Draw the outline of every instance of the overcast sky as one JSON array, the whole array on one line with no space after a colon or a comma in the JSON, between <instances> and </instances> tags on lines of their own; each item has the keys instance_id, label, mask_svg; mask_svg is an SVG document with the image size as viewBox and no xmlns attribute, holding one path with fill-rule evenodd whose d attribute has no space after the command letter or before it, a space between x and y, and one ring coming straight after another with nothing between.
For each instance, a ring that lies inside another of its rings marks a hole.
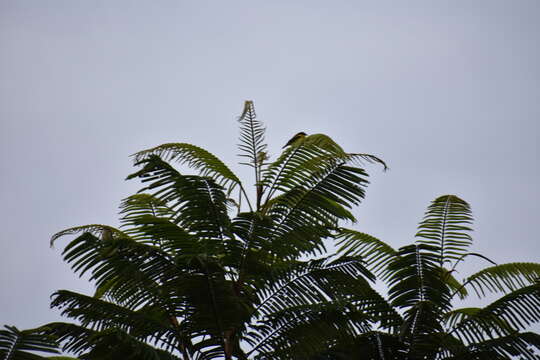
<instances>
[{"instance_id":1,"label":"overcast sky","mask_svg":"<svg viewBox=\"0 0 540 360\"><path fill-rule=\"evenodd\" d=\"M350 152L368 152L386 159L391 169L384 174L379 167L370 166L371 182L365 201L356 211L359 221L354 228L378 237L397 248L412 241L419 220L430 201L441 194L456 194L470 203L476 218L473 249L499 262L539 261L540 181L539 143L540 87L540 1L441 1L145 1L1 0L0 11L0 322L25 328L60 319L58 312L49 310L49 295L58 288L92 293L88 282L78 279L61 259L62 244L50 250L50 235L70 226L93 223L116 224L119 201L138 189L137 181L123 181L133 169L129 154L166 142L187 142L202 146L222 158L241 174L250 175L237 165L237 118L246 99L253 99L260 119L266 122L270 154L274 155L295 132L327 133ZM488 264L474 260L476 265L462 267L459 279Z\"/></svg>"}]
</instances>

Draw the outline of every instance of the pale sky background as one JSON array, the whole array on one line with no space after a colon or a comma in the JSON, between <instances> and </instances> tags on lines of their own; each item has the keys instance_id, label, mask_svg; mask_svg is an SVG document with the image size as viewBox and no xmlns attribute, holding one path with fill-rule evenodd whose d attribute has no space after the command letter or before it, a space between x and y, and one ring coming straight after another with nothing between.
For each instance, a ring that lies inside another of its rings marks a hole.
<instances>
[{"instance_id":1,"label":"pale sky background","mask_svg":"<svg viewBox=\"0 0 540 360\"><path fill-rule=\"evenodd\" d=\"M500 263L518 261L540 261L538 226L540 222L540 166L539 157L540 79L540 0L418 1L85 1L1 0L0 11L0 324L12 324L24 329L60 319L58 312L49 310L49 295L58 288L92 293L89 283L76 277L61 259L62 245L49 249L50 235L70 226L94 223L116 224L119 201L139 188L137 181L123 181L134 169L129 154L166 142L187 142L202 146L222 158L241 174L252 175L237 165L238 117L245 99L254 99L259 118L266 123L270 154L276 155L283 144L298 131L329 134L348 151L374 153L387 161L391 170L385 173L375 166L368 167L372 181L365 201L356 211L359 221L353 228L375 235L397 248L412 241L418 221L431 200L440 195L454 193L470 203L476 218L473 249ZM472 260L477 265L461 267L459 279L489 264Z\"/></svg>"}]
</instances>

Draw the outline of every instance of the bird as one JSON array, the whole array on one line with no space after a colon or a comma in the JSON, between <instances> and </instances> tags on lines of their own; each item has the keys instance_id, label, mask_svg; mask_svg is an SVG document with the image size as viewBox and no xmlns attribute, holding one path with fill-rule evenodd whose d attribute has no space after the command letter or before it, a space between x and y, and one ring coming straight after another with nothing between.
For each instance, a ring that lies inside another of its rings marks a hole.
<instances>
[{"instance_id":1,"label":"bird","mask_svg":"<svg viewBox=\"0 0 540 360\"><path fill-rule=\"evenodd\" d=\"M101 240L106 241L104 242L112 241L113 239L113 234L110 228L108 227L103 227L101 233Z\"/></svg>"},{"instance_id":2,"label":"bird","mask_svg":"<svg viewBox=\"0 0 540 360\"><path fill-rule=\"evenodd\" d=\"M283 147L284 148L293 144L299 140L306 137L308 135L304 132L299 132L290 139Z\"/></svg>"}]
</instances>

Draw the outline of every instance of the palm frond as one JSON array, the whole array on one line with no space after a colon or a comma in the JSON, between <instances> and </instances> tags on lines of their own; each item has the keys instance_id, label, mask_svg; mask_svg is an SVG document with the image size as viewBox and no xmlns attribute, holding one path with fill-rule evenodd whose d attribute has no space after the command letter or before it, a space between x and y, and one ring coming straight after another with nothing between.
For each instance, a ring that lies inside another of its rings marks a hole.
<instances>
[{"instance_id":1,"label":"palm frond","mask_svg":"<svg viewBox=\"0 0 540 360\"><path fill-rule=\"evenodd\" d=\"M254 105L252 101L245 101L243 110L238 120L240 124L240 145L239 143L240 156L248 159L247 165L257 169L260 165L260 155L266 151L267 146L264 142L265 127L262 122L258 120L255 110Z\"/></svg>"},{"instance_id":2,"label":"palm frond","mask_svg":"<svg viewBox=\"0 0 540 360\"><path fill-rule=\"evenodd\" d=\"M400 334L400 338L407 347L406 353L408 358L417 359L430 358L426 355L435 351L440 346L435 340L435 335L442 332L442 326L440 322L440 311L439 304L428 300L419 300L412 306L408 308L404 315L404 320L401 327Z\"/></svg>"},{"instance_id":3,"label":"palm frond","mask_svg":"<svg viewBox=\"0 0 540 360\"><path fill-rule=\"evenodd\" d=\"M343 164L350 164L360 168L365 162L382 164L386 170L387 167L383 160L373 155L358 153L347 153L327 135L321 134L315 134L306 137L294 145L285 149L278 159L272 163L264 170L262 182L267 190L267 201L272 198L276 191L285 192L295 187L311 177L312 174L324 172L324 169L335 166L336 163Z\"/></svg>"},{"instance_id":4,"label":"palm frond","mask_svg":"<svg viewBox=\"0 0 540 360\"><path fill-rule=\"evenodd\" d=\"M122 215L120 219L121 227L125 229L125 233L134 239L141 241L146 239L144 235L139 233L138 224L141 218L144 218L150 216L156 218L170 219L171 221L174 217L174 211L162 201L149 194L143 193L139 193L130 196L123 200L120 206L120 215Z\"/></svg>"},{"instance_id":5,"label":"palm frond","mask_svg":"<svg viewBox=\"0 0 540 360\"><path fill-rule=\"evenodd\" d=\"M63 351L76 354L81 354L91 349L93 345L87 341L91 336L98 332L86 328L83 326L70 323L60 322L54 322L43 325L38 329L46 335L56 338Z\"/></svg>"},{"instance_id":6,"label":"palm frond","mask_svg":"<svg viewBox=\"0 0 540 360\"><path fill-rule=\"evenodd\" d=\"M484 312L493 313L510 324L517 329L523 329L540 321L540 283L538 282L533 285L528 286L514 291L502 297L484 308Z\"/></svg>"},{"instance_id":7,"label":"palm frond","mask_svg":"<svg viewBox=\"0 0 540 360\"><path fill-rule=\"evenodd\" d=\"M451 298L455 295L459 295L460 299L465 299L469 294L464 283L462 283L455 278L452 273L454 271L443 268L440 268L441 277L445 282L451 292L453 292Z\"/></svg>"},{"instance_id":8,"label":"palm frond","mask_svg":"<svg viewBox=\"0 0 540 360\"><path fill-rule=\"evenodd\" d=\"M45 359L45 358L34 353L34 352L59 353L58 348L58 344L55 340L55 338L43 333L37 329L27 330L22 331L13 326L4 325L5 330L0 330L0 359L5 360L22 360Z\"/></svg>"},{"instance_id":9,"label":"palm frond","mask_svg":"<svg viewBox=\"0 0 540 360\"><path fill-rule=\"evenodd\" d=\"M507 359L519 356L520 359L529 360L537 360L540 358L537 354L540 349L540 335L532 332L524 332L522 333L515 333L494 339L490 339L471 346L474 350L474 352L487 355L484 359L488 360L497 359Z\"/></svg>"},{"instance_id":10,"label":"palm frond","mask_svg":"<svg viewBox=\"0 0 540 360\"><path fill-rule=\"evenodd\" d=\"M63 252L64 260L72 265L73 270L81 276L91 270L90 280L95 281L99 294L113 297L119 303L132 309L136 308L150 302L165 305L169 303L163 292L163 284L172 274L176 274L179 270L171 257L163 251L153 246L136 242L129 238L121 238L110 241L104 241L87 232L68 243Z\"/></svg>"},{"instance_id":11,"label":"palm frond","mask_svg":"<svg viewBox=\"0 0 540 360\"><path fill-rule=\"evenodd\" d=\"M319 134L308 136L300 144L286 148L279 157L265 168L262 174L263 176L261 181L266 190L266 199L265 203L271 199L277 191L282 192L286 192L292 189L308 180L312 174L321 172L329 166L334 166L336 162L346 163L347 155L332 139L325 135ZM309 140L315 136L314 140Z\"/></svg>"},{"instance_id":12,"label":"palm frond","mask_svg":"<svg viewBox=\"0 0 540 360\"><path fill-rule=\"evenodd\" d=\"M125 231L138 242L155 246L172 256L181 256L192 257L200 254L204 252L204 247L198 239L196 235L192 234L179 226L169 219L156 217L149 215L144 215L132 220L134 227Z\"/></svg>"},{"instance_id":13,"label":"palm frond","mask_svg":"<svg viewBox=\"0 0 540 360\"><path fill-rule=\"evenodd\" d=\"M127 308L116 304L73 292L64 290L60 290L53 294L53 299L50 307L61 309L63 315L76 320L84 326L96 331L100 331L109 328L117 328L122 330L141 340L148 339L152 339L156 342L165 343L170 343L171 339L175 338L175 331L170 321L171 317L165 309L155 306L146 306L136 310L131 310Z\"/></svg>"},{"instance_id":14,"label":"palm frond","mask_svg":"<svg viewBox=\"0 0 540 360\"><path fill-rule=\"evenodd\" d=\"M399 308L408 309L412 308L419 302L429 301L435 304L443 310L449 308L450 304L450 291L447 284L441 276L441 271L439 267L438 247L422 244L411 245L400 248L396 258L389 266L391 273L388 282L390 287L389 292L389 298L393 305Z\"/></svg>"},{"instance_id":15,"label":"palm frond","mask_svg":"<svg viewBox=\"0 0 540 360\"><path fill-rule=\"evenodd\" d=\"M201 148L187 143L168 143L156 147L138 152L132 155L136 164L142 163L154 156L158 156L165 161L170 161L174 160L181 165L185 165L199 171L198 174L204 177L211 177L219 184L231 191L236 186L241 184L239 178L220 160L216 156Z\"/></svg>"},{"instance_id":16,"label":"palm frond","mask_svg":"<svg viewBox=\"0 0 540 360\"><path fill-rule=\"evenodd\" d=\"M348 209L357 204L363 199L368 175L362 168L347 165L359 157L354 154L347 154L326 135L318 134L306 137L300 144L288 147L278 159L268 167L264 174L263 184L267 190L267 199L264 203L262 213L272 218L275 223L273 232L274 244L284 242L302 249L306 248L300 234L307 233L306 228L321 229L318 240L313 237L309 241L313 250L307 250L306 254L314 255L323 250L321 239L329 236L328 230L337 228L339 220L348 220L354 222L355 218ZM279 194L273 197L275 193Z\"/></svg>"},{"instance_id":17,"label":"palm frond","mask_svg":"<svg viewBox=\"0 0 540 360\"><path fill-rule=\"evenodd\" d=\"M517 331L540 321L540 284L535 284L515 291L504 296L484 308L467 308L454 310L445 314L445 320L452 333L455 333L462 338L472 343L480 342L491 339L512 334Z\"/></svg>"},{"instance_id":18,"label":"palm frond","mask_svg":"<svg viewBox=\"0 0 540 360\"><path fill-rule=\"evenodd\" d=\"M138 193L127 198L122 202L120 214L123 215L121 219L123 231L136 241L157 246L171 255L194 256L203 252L203 249L196 235L181 227L177 224L176 217L176 211L152 195L143 193Z\"/></svg>"},{"instance_id":19,"label":"palm frond","mask_svg":"<svg viewBox=\"0 0 540 360\"><path fill-rule=\"evenodd\" d=\"M72 235L80 233L88 233L100 238L105 241L109 241L116 238L123 237L127 237L127 234L118 229L107 225L97 224L88 224L90 225L85 225L73 227L64 230L57 233L52 236L50 242L50 246L53 247L55 242L61 237L68 235Z\"/></svg>"},{"instance_id":20,"label":"palm frond","mask_svg":"<svg viewBox=\"0 0 540 360\"><path fill-rule=\"evenodd\" d=\"M278 196L268 202L266 214L274 220L274 224L272 236L274 244L284 243L292 245L308 254L313 255L324 249L322 239L329 236L329 230L336 228L340 220L356 221L348 209L352 203L358 203L364 196L364 187L367 182L367 174L361 169L347 166L342 163L335 163L311 174L309 179L304 179L302 186L297 186ZM295 252L293 247L288 250L293 257L303 252ZM321 230L317 235L314 231L305 231L308 229ZM301 234L309 234L310 233L318 236L308 237Z\"/></svg>"},{"instance_id":21,"label":"palm frond","mask_svg":"<svg viewBox=\"0 0 540 360\"><path fill-rule=\"evenodd\" d=\"M284 309L288 306L298 306L305 305L315 302L321 302L343 295L347 288L346 284L351 284L364 278L373 279L373 275L364 267L359 259L343 257L336 259L325 258L314 260L291 262L289 266L284 266L268 276L265 284L257 291L258 304L254 311L257 316L268 315L279 309Z\"/></svg>"},{"instance_id":22,"label":"palm frond","mask_svg":"<svg viewBox=\"0 0 540 360\"><path fill-rule=\"evenodd\" d=\"M467 251L472 242L472 237L467 233L473 230L467 225L472 223L473 219L469 204L463 200L454 195L445 195L439 197L433 201L426 211L423 221L419 225L416 237L420 238L416 241L421 244L436 246L440 248L440 266L443 267L445 263L459 260Z\"/></svg>"},{"instance_id":23,"label":"palm frond","mask_svg":"<svg viewBox=\"0 0 540 360\"><path fill-rule=\"evenodd\" d=\"M407 346L407 354L413 358L421 358L431 351L433 346L432 335L443 331L440 323L442 312L449 310L450 306L451 293L448 285L441 275L441 269L439 265L439 247L422 244L416 244L403 247L399 249L397 256L393 259L388 268L390 273L387 282L389 286L388 296L392 306L405 311L403 323L400 332L400 337Z\"/></svg>"},{"instance_id":24,"label":"palm frond","mask_svg":"<svg viewBox=\"0 0 540 360\"><path fill-rule=\"evenodd\" d=\"M238 273L238 279L237 284L241 288L248 277L251 282L257 275L267 273L276 259L280 252L276 251L269 240L272 227L272 219L257 212L250 212L248 213L240 213L232 220L232 230L235 235L243 241L243 248L237 264L229 264L236 268Z\"/></svg>"},{"instance_id":25,"label":"palm frond","mask_svg":"<svg viewBox=\"0 0 540 360\"><path fill-rule=\"evenodd\" d=\"M308 358L329 348L336 340L355 336L370 330L369 317L364 313L356 310L343 301L326 301L322 303L290 307L269 316L263 324L257 326L260 341L256 342L248 354L258 353L256 359L295 359Z\"/></svg>"},{"instance_id":26,"label":"palm frond","mask_svg":"<svg viewBox=\"0 0 540 360\"><path fill-rule=\"evenodd\" d=\"M324 134L313 134L305 137L302 142L295 144L295 146L315 146L325 150L330 153L342 155L346 155L346 152L330 137Z\"/></svg>"},{"instance_id":27,"label":"palm frond","mask_svg":"<svg viewBox=\"0 0 540 360\"><path fill-rule=\"evenodd\" d=\"M456 337L443 331L426 335L424 340L423 349L424 356L428 359L451 359L465 355L472 355L474 352L462 341ZM466 357L463 359L477 359L472 356L470 357Z\"/></svg>"},{"instance_id":28,"label":"palm frond","mask_svg":"<svg viewBox=\"0 0 540 360\"><path fill-rule=\"evenodd\" d=\"M380 158L374 155L365 153L349 153L348 156L350 159L351 164L357 164L364 167L365 163L375 164L378 164L383 166L383 171L387 171L389 168L387 164Z\"/></svg>"},{"instance_id":29,"label":"palm frond","mask_svg":"<svg viewBox=\"0 0 540 360\"><path fill-rule=\"evenodd\" d=\"M385 360L406 360L405 350L405 346L396 335L392 335L378 331L368 331L353 338L345 339L330 348L322 353L309 360L351 360L362 359Z\"/></svg>"},{"instance_id":30,"label":"palm frond","mask_svg":"<svg viewBox=\"0 0 540 360\"><path fill-rule=\"evenodd\" d=\"M263 188L261 182L262 167L268 157L266 150L267 146L264 141L264 135L266 130L262 122L258 121L255 111L254 105L252 101L245 101L244 108L238 120L240 125L240 142L238 146L240 152L239 156L247 159L247 162L240 163L250 166L254 169L255 181L257 192L256 208L259 209L261 200L263 195Z\"/></svg>"},{"instance_id":31,"label":"palm frond","mask_svg":"<svg viewBox=\"0 0 540 360\"><path fill-rule=\"evenodd\" d=\"M507 263L486 268L470 276L464 280L464 283L470 286L474 289L478 296L485 296L487 292L499 292L514 291L518 289L532 284L540 279L540 264L536 263Z\"/></svg>"},{"instance_id":32,"label":"palm frond","mask_svg":"<svg viewBox=\"0 0 540 360\"><path fill-rule=\"evenodd\" d=\"M385 279L389 275L388 266L397 254L396 250L386 243L368 234L344 228L340 228L335 238L339 247L337 253L350 256L361 256L366 265L369 270Z\"/></svg>"},{"instance_id":33,"label":"palm frond","mask_svg":"<svg viewBox=\"0 0 540 360\"><path fill-rule=\"evenodd\" d=\"M183 228L201 238L218 241L213 246L222 246L224 237L231 236L230 229L230 220L228 216L227 199L222 187L215 183L212 179L198 176L182 175L159 157L151 156L145 161L142 169L127 178L140 177L145 182L150 183L140 191L154 190L152 195L164 203L174 211L174 222L179 224Z\"/></svg>"},{"instance_id":34,"label":"palm frond","mask_svg":"<svg viewBox=\"0 0 540 360\"><path fill-rule=\"evenodd\" d=\"M82 360L91 360L95 359L112 360L118 359L135 360L141 359L150 360L179 360L180 358L166 351L153 347L142 341L138 340L126 333L116 328L109 328L95 333L87 340L92 346L90 351L80 356Z\"/></svg>"}]
</instances>

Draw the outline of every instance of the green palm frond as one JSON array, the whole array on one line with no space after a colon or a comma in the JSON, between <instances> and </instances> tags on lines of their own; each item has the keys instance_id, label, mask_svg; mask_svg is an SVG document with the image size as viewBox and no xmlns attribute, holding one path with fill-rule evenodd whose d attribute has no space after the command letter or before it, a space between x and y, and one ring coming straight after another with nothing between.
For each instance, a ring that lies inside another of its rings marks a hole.
<instances>
[{"instance_id":1,"label":"green palm frond","mask_svg":"<svg viewBox=\"0 0 540 360\"><path fill-rule=\"evenodd\" d=\"M114 360L118 359L135 360L143 359L154 360L180 360L180 358L173 355L169 352L153 347L146 343L136 339L121 330L113 328L94 333L87 341L91 343L92 347L90 351L80 356L81 360L92 360L96 359L105 360Z\"/></svg>"},{"instance_id":2,"label":"green palm frond","mask_svg":"<svg viewBox=\"0 0 540 360\"><path fill-rule=\"evenodd\" d=\"M280 157L272 163L264 170L262 182L267 190L266 202L273 197L276 192L286 192L294 188L308 180L315 174L325 173L330 168L340 165L350 164L358 168L365 162L382 164L386 170L386 164L376 156L368 154L352 153L347 153L329 137L323 134L315 134L306 137L299 143L284 150ZM357 204L354 200L352 203Z\"/></svg>"},{"instance_id":3,"label":"green palm frond","mask_svg":"<svg viewBox=\"0 0 540 360\"><path fill-rule=\"evenodd\" d=\"M258 120L255 111L254 105L252 101L245 101L244 108L238 120L240 125L240 142L238 146L240 152L239 156L244 158L248 161L240 164L248 165L254 169L256 192L256 209L259 210L264 190L261 183L261 176L263 167L268 157L266 150L267 146L264 141L265 129L263 123ZM249 205L249 199L246 194L246 199Z\"/></svg>"},{"instance_id":4,"label":"green palm frond","mask_svg":"<svg viewBox=\"0 0 540 360\"><path fill-rule=\"evenodd\" d=\"M278 159L267 168L263 182L268 191L267 199L263 206L263 214L270 216L275 222L272 237L277 239L273 242L292 244L306 254L316 254L324 249L321 240L329 236L328 230L336 228L340 220L356 221L349 208L360 203L365 194L365 188L368 183L366 172L361 168L347 165L359 156L344 153L341 148L336 149L332 140L326 136L318 134L309 136L299 145L288 147ZM301 233L307 233L306 228L319 229L318 239L310 240L312 251L302 243ZM310 141L314 137L321 141ZM271 198L275 193L279 194Z\"/></svg>"},{"instance_id":5,"label":"green palm frond","mask_svg":"<svg viewBox=\"0 0 540 360\"><path fill-rule=\"evenodd\" d=\"M352 256L361 256L368 269L374 273L381 276L383 280L388 273L388 266L397 254L397 251L393 249L390 245L370 235L350 229L340 228L336 236L337 244L339 247L337 253Z\"/></svg>"},{"instance_id":6,"label":"green palm frond","mask_svg":"<svg viewBox=\"0 0 540 360\"><path fill-rule=\"evenodd\" d=\"M447 309L450 305L450 292L444 280L441 276L441 272L439 266L438 247L422 244L404 246L398 250L397 258L388 266L391 273L388 279L389 291L389 298L393 305L399 308L408 309L412 308L419 302L423 302L428 301L436 305L441 309Z\"/></svg>"},{"instance_id":7,"label":"green palm frond","mask_svg":"<svg viewBox=\"0 0 540 360\"><path fill-rule=\"evenodd\" d=\"M452 273L452 270L448 270L444 268L440 268L441 277L445 282L449 289L452 293L452 297L458 294L460 299L465 299L469 294L464 283L462 283L455 278Z\"/></svg>"},{"instance_id":8,"label":"green palm frond","mask_svg":"<svg viewBox=\"0 0 540 360\"><path fill-rule=\"evenodd\" d=\"M303 181L303 185L291 189L267 203L267 213L274 221L272 236L276 245L282 243L290 244L301 251L295 253L293 246L289 249L292 256L302 253L315 254L323 249L322 239L329 236L329 230L335 229L340 221L344 220L355 221L354 217L348 209L351 203L358 203L364 196L364 187L367 182L367 174L361 169L336 163L319 172L311 173L310 178ZM303 239L301 235L306 233L317 234L317 237ZM309 228L315 231L305 231Z\"/></svg>"},{"instance_id":9,"label":"green palm frond","mask_svg":"<svg viewBox=\"0 0 540 360\"><path fill-rule=\"evenodd\" d=\"M366 163L374 164L378 164L383 166L383 171L385 171L389 169L389 168L385 162L380 158L376 156L371 154L361 153L349 153L348 155L350 163L353 164L362 166Z\"/></svg>"},{"instance_id":10,"label":"green palm frond","mask_svg":"<svg viewBox=\"0 0 540 360\"><path fill-rule=\"evenodd\" d=\"M357 335L368 330L371 325L377 323L383 328L396 330L402 320L399 314L371 286L372 276L358 259L344 257L336 259L319 259L284 267L268 280L267 284L263 286L257 294L260 298L254 312L255 320L249 327L251 331L247 333L245 340L253 346L252 352L259 351L265 354L260 358L278 358L286 345L290 358L295 358L300 353L307 357L308 351L321 350L322 344L327 349L341 330L350 329L351 333L345 336ZM340 307L341 315L334 314L331 321L326 317L320 318L325 310L336 306ZM302 334L302 343L295 343L297 334ZM334 321L341 322L339 326ZM286 344L288 338L291 342Z\"/></svg>"},{"instance_id":11,"label":"green palm frond","mask_svg":"<svg viewBox=\"0 0 540 360\"><path fill-rule=\"evenodd\" d=\"M162 286L165 274L173 274L179 271L173 260L167 253L153 246L136 242L128 238L121 238L111 241L103 241L87 232L68 243L63 252L64 260L72 265L73 270L81 276L91 270L90 280L95 281L98 291L102 295L111 296L118 302L133 309L152 300L163 305Z\"/></svg>"},{"instance_id":12,"label":"green palm frond","mask_svg":"<svg viewBox=\"0 0 540 360\"><path fill-rule=\"evenodd\" d=\"M162 308L155 306L146 306L136 310L131 310L125 307L109 302L65 290L61 290L52 295L52 300L51 307L61 309L63 315L73 319L85 326L98 331L113 327L120 329L127 332L136 338L143 339L150 338L156 341L166 342L167 337L174 337L174 330L170 322L170 315Z\"/></svg>"},{"instance_id":13,"label":"green palm frond","mask_svg":"<svg viewBox=\"0 0 540 360\"><path fill-rule=\"evenodd\" d=\"M139 193L130 196L123 200L120 206L121 226L130 237L139 241L148 240L145 234L141 234L138 228L139 226L139 221L143 218L152 217L154 218L173 219L175 212L162 201L149 194Z\"/></svg>"},{"instance_id":14,"label":"green palm frond","mask_svg":"<svg viewBox=\"0 0 540 360\"><path fill-rule=\"evenodd\" d=\"M258 335L252 349L248 354L257 353L256 359L296 359L307 358L328 349L337 339L350 338L370 330L369 319L366 314L351 307L346 302L334 301L326 301L318 304L293 306L272 314L265 322L257 327Z\"/></svg>"},{"instance_id":15,"label":"green palm frond","mask_svg":"<svg viewBox=\"0 0 540 360\"><path fill-rule=\"evenodd\" d=\"M59 353L58 348L58 344L53 337L43 333L39 329L25 330L22 331L13 326L4 325L5 330L0 330L0 360L24 360L45 359L45 358L34 353L36 352L55 353Z\"/></svg>"},{"instance_id":16,"label":"green palm frond","mask_svg":"<svg viewBox=\"0 0 540 360\"><path fill-rule=\"evenodd\" d=\"M522 333L515 333L495 339L490 339L471 346L474 350L474 352L484 355L481 359L489 360L496 359L506 360L510 358L519 356L520 359L529 360L539 360L538 352L540 349L540 334L529 332L524 332Z\"/></svg>"},{"instance_id":17,"label":"green palm frond","mask_svg":"<svg viewBox=\"0 0 540 360\"><path fill-rule=\"evenodd\" d=\"M303 146L295 146L286 148L278 158L263 170L261 182L265 189L266 199L263 205L273 198L276 191L283 192L288 191L309 178L311 174L320 170L326 165L322 160L329 157L329 152L315 145ZM316 159L321 159L321 161L317 161Z\"/></svg>"},{"instance_id":18,"label":"green palm frond","mask_svg":"<svg viewBox=\"0 0 540 360\"><path fill-rule=\"evenodd\" d=\"M61 237L68 235L72 235L80 233L88 233L98 237L105 241L109 241L118 238L123 237L127 237L127 234L113 227L107 225L97 224L90 224L69 228L64 230L57 233L52 236L50 242L50 246L53 247L55 242Z\"/></svg>"},{"instance_id":19,"label":"green palm frond","mask_svg":"<svg viewBox=\"0 0 540 360\"><path fill-rule=\"evenodd\" d=\"M413 358L422 358L432 350L433 334L442 332L441 319L442 312L449 310L451 295L450 289L445 281L441 276L441 270L439 266L439 247L422 244L416 244L400 248L397 255L388 267L390 274L387 281L389 286L388 295L392 306L405 311L400 333L400 337L407 346L407 354Z\"/></svg>"},{"instance_id":20,"label":"green palm frond","mask_svg":"<svg viewBox=\"0 0 540 360\"><path fill-rule=\"evenodd\" d=\"M301 142L295 143L294 146L315 146L325 150L330 153L344 155L346 154L342 147L337 144L333 139L328 136L324 134L313 134L307 136L303 138Z\"/></svg>"},{"instance_id":21,"label":"green palm frond","mask_svg":"<svg viewBox=\"0 0 540 360\"><path fill-rule=\"evenodd\" d=\"M532 284L540 279L540 264L536 263L507 263L486 268L470 276L464 280L464 283L470 286L474 289L478 296L485 296L487 292L496 292L513 291Z\"/></svg>"},{"instance_id":22,"label":"green palm frond","mask_svg":"<svg viewBox=\"0 0 540 360\"><path fill-rule=\"evenodd\" d=\"M472 353L471 349L462 341L456 337L443 331L427 334L424 339L424 343L422 344L424 356L428 359L452 359L455 357L463 356L464 354L471 355ZM472 360L474 357L470 357Z\"/></svg>"},{"instance_id":23,"label":"green palm frond","mask_svg":"<svg viewBox=\"0 0 540 360\"><path fill-rule=\"evenodd\" d=\"M516 329L524 329L528 326L540 321L540 283L536 283L533 285L527 286L512 292L502 297L484 308L484 312L489 312L495 314L500 318L504 320Z\"/></svg>"},{"instance_id":24,"label":"green palm frond","mask_svg":"<svg viewBox=\"0 0 540 360\"><path fill-rule=\"evenodd\" d=\"M158 157L152 156L144 162L141 170L129 176L128 178L139 177L145 182L150 183L140 191L154 190L151 195L159 199L174 211L174 222L179 224L183 228L190 232L196 233L199 238L214 239L222 240L224 236L230 235L229 227L230 221L228 216L227 199L222 187L215 183L212 179L198 176L182 175Z\"/></svg>"},{"instance_id":25,"label":"green palm frond","mask_svg":"<svg viewBox=\"0 0 540 360\"><path fill-rule=\"evenodd\" d=\"M408 308L404 315L404 319L400 331L400 338L407 347L407 356L414 359L431 358L427 355L434 351L434 347L437 348L436 343L436 335L444 331L440 322L440 309L439 304L428 300L420 300L412 306Z\"/></svg>"},{"instance_id":26,"label":"green palm frond","mask_svg":"<svg viewBox=\"0 0 540 360\"><path fill-rule=\"evenodd\" d=\"M236 264L229 264L236 268L238 273L238 285L241 289L245 281L252 281L262 275L269 273L272 267L284 257L279 256L280 250L277 251L270 240L270 236L272 227L272 219L257 212L251 212L247 213L240 213L232 220L232 232L244 243L240 257L232 256L230 260L239 259Z\"/></svg>"},{"instance_id":27,"label":"green palm frond","mask_svg":"<svg viewBox=\"0 0 540 360\"><path fill-rule=\"evenodd\" d=\"M131 220L134 226L125 231L138 242L148 244L154 245L172 256L195 256L204 252L204 246L198 241L197 237L179 226L172 221L166 218L155 217L151 215L143 215Z\"/></svg>"},{"instance_id":28,"label":"green palm frond","mask_svg":"<svg viewBox=\"0 0 540 360\"><path fill-rule=\"evenodd\" d=\"M243 110L238 120L240 125L240 145L239 143L240 156L245 158L249 161L244 164L258 169L261 164L259 160L262 153L265 153L267 146L264 142L265 128L262 122L258 120L255 110L254 105L252 101L245 101Z\"/></svg>"},{"instance_id":29,"label":"green palm frond","mask_svg":"<svg viewBox=\"0 0 540 360\"><path fill-rule=\"evenodd\" d=\"M310 141L304 140L297 145L286 148L278 158L264 169L261 181L266 190L266 199L265 203L275 196L276 191L283 193L288 191L294 188L310 178L312 174L323 172L326 168L334 166L336 162L341 163L345 163L347 159L347 154L335 142L325 135L312 135L305 138L306 139L316 138L322 137L323 141Z\"/></svg>"},{"instance_id":30,"label":"green palm frond","mask_svg":"<svg viewBox=\"0 0 540 360\"><path fill-rule=\"evenodd\" d=\"M314 134L306 136L302 136L292 144L292 147L315 147L325 151L328 154L327 157L340 158L348 159L349 162L356 165L362 166L366 163L379 164L383 166L384 170L388 170L388 167L384 161L375 155L364 153L346 153L341 146L340 146L331 138L327 135L323 134Z\"/></svg>"},{"instance_id":31,"label":"green palm frond","mask_svg":"<svg viewBox=\"0 0 540 360\"><path fill-rule=\"evenodd\" d=\"M167 206L160 200L149 194L139 193L129 197L122 202L120 215L122 214L121 222L125 233L138 242L154 245L165 251L172 256L195 256L203 252L203 247L196 236L180 226L176 220L176 212L172 208Z\"/></svg>"},{"instance_id":32,"label":"green palm frond","mask_svg":"<svg viewBox=\"0 0 540 360\"><path fill-rule=\"evenodd\" d=\"M473 219L469 204L463 200L454 195L445 195L439 197L433 201L426 211L423 221L419 225L416 237L421 238L416 241L421 244L436 246L440 248L440 266L443 267L445 263L459 260L467 251L472 242L472 237L467 233L472 230L468 225L472 223Z\"/></svg>"},{"instance_id":33,"label":"green palm frond","mask_svg":"<svg viewBox=\"0 0 540 360\"><path fill-rule=\"evenodd\" d=\"M498 337L511 335L520 329L524 329L528 326L540 321L540 284L536 284L515 291L504 296L484 308L467 308L454 310L445 314L445 320L452 333L456 333L459 337L464 339L469 342L480 342Z\"/></svg>"},{"instance_id":34,"label":"green palm frond","mask_svg":"<svg viewBox=\"0 0 540 360\"><path fill-rule=\"evenodd\" d=\"M323 353L311 358L311 360L353 360L362 359L385 360L389 359L396 360L406 360L405 347L397 336L378 331L368 331L353 338L346 339L338 343Z\"/></svg>"},{"instance_id":35,"label":"green palm frond","mask_svg":"<svg viewBox=\"0 0 540 360\"><path fill-rule=\"evenodd\" d=\"M352 283L364 278L373 279L373 275L364 267L359 259L349 258L340 258L336 259L325 258L315 260L291 262L289 266L283 266L267 276L267 282L257 291L258 304L253 313L258 316L266 316L277 310L281 310L291 306L307 305L313 302L322 302L343 295L347 282Z\"/></svg>"},{"instance_id":36,"label":"green palm frond","mask_svg":"<svg viewBox=\"0 0 540 360\"><path fill-rule=\"evenodd\" d=\"M45 334L55 338L60 345L63 351L76 354L81 354L91 349L92 345L87 340L98 331L96 331L86 328L83 326L70 323L60 322L53 322L42 326L38 329Z\"/></svg>"},{"instance_id":37,"label":"green palm frond","mask_svg":"<svg viewBox=\"0 0 540 360\"><path fill-rule=\"evenodd\" d=\"M213 178L216 182L231 191L236 186L241 184L239 178L220 160L216 156L201 148L190 144L182 143L168 143L153 148L138 152L133 155L136 164L142 163L154 156L158 156L165 161L170 161L174 160L181 165L185 165L199 171L200 176Z\"/></svg>"}]
</instances>

